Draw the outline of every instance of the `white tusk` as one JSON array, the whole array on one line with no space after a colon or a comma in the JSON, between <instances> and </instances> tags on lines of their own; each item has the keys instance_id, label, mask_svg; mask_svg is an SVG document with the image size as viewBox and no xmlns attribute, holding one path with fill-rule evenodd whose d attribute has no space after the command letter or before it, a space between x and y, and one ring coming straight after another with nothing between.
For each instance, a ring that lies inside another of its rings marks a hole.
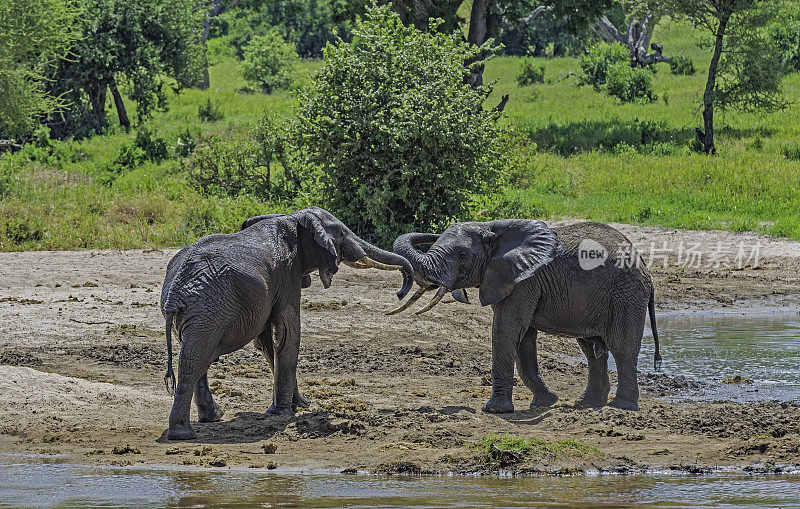
<instances>
[{"instance_id":1,"label":"white tusk","mask_svg":"<svg viewBox=\"0 0 800 509\"><path fill-rule=\"evenodd\" d=\"M438 304L439 302L448 291L445 287L440 287L436 294L430 302L426 306L415 312L418 315L424 313L428 311Z\"/></svg>"},{"instance_id":2,"label":"white tusk","mask_svg":"<svg viewBox=\"0 0 800 509\"><path fill-rule=\"evenodd\" d=\"M356 269L365 269L370 268L369 266L361 263L360 261L356 262L350 262L345 260L341 261L348 266L353 268Z\"/></svg>"},{"instance_id":3,"label":"white tusk","mask_svg":"<svg viewBox=\"0 0 800 509\"><path fill-rule=\"evenodd\" d=\"M367 256L366 256L355 262L363 266L363 268L374 268L384 270L400 270L403 268L398 265L388 265L374 260Z\"/></svg>"},{"instance_id":4,"label":"white tusk","mask_svg":"<svg viewBox=\"0 0 800 509\"><path fill-rule=\"evenodd\" d=\"M403 303L398 307L392 310L385 313L387 316L396 314L406 309L419 299L422 295L428 291L428 289L424 287L420 286L418 290L404 303Z\"/></svg>"}]
</instances>

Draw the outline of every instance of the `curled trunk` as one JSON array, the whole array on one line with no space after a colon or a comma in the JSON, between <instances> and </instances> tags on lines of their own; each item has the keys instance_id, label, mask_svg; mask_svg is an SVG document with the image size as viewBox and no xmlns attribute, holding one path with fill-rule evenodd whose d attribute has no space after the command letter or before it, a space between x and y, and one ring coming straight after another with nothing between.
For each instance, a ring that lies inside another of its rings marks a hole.
<instances>
[{"instance_id":1,"label":"curled trunk","mask_svg":"<svg viewBox=\"0 0 800 509\"><path fill-rule=\"evenodd\" d=\"M399 236L395 241L393 248L395 252L410 262L414 271L415 278L422 287L439 286L431 280L438 279L435 269L433 261L429 255L416 249L415 245L418 244L435 242L438 238L438 234L424 233L410 233Z\"/></svg>"},{"instance_id":2,"label":"curled trunk","mask_svg":"<svg viewBox=\"0 0 800 509\"><path fill-rule=\"evenodd\" d=\"M410 261L401 255L391 252L383 250L365 241L354 235L357 242L367 255L370 258L378 262L388 265L393 265L400 266L403 277L403 285L400 291L397 292L398 298L402 299L410 290L413 285L414 279L414 270Z\"/></svg>"}]
</instances>

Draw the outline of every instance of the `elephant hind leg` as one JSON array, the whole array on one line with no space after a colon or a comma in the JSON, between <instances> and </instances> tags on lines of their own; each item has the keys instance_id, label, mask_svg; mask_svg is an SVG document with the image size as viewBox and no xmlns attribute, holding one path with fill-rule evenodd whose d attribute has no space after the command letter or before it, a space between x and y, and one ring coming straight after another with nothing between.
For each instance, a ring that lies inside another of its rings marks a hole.
<instances>
[{"instance_id":1,"label":"elephant hind leg","mask_svg":"<svg viewBox=\"0 0 800 509\"><path fill-rule=\"evenodd\" d=\"M646 313L646 306L639 310L626 310L626 312L615 326L607 342L608 349L613 356L617 366L618 382L616 393L610 405L619 408L627 410L638 410L638 403L639 395L637 365L643 332Z\"/></svg>"},{"instance_id":2,"label":"elephant hind leg","mask_svg":"<svg viewBox=\"0 0 800 509\"><path fill-rule=\"evenodd\" d=\"M198 422L215 422L221 420L224 414L224 410L214 401L209 386L206 373L197 381L194 390L194 400L198 413Z\"/></svg>"},{"instance_id":3,"label":"elephant hind leg","mask_svg":"<svg viewBox=\"0 0 800 509\"><path fill-rule=\"evenodd\" d=\"M576 402L576 407L601 407L606 405L608 401L608 395L610 391L610 385L607 367L608 356L608 352L601 337L590 337L588 338L579 338L578 341L580 347L587 359L589 367L589 372L587 385L584 393L580 396Z\"/></svg>"},{"instance_id":4,"label":"elephant hind leg","mask_svg":"<svg viewBox=\"0 0 800 509\"><path fill-rule=\"evenodd\" d=\"M537 353L537 330L534 328L529 328L524 335L517 348L517 356L516 360L517 370L523 382L533 394L533 398L530 404L531 408L536 407L544 407L552 405L558 400L558 396L549 389L540 376Z\"/></svg>"},{"instance_id":5,"label":"elephant hind leg","mask_svg":"<svg viewBox=\"0 0 800 509\"><path fill-rule=\"evenodd\" d=\"M176 440L194 439L198 436L190 424L190 410L193 394L198 381L205 376L209 366L216 356L216 351L206 347L209 342L204 338L198 341L192 331L186 331L183 335L178 364L178 375L173 404L169 418L169 428L167 434L167 439Z\"/></svg>"}]
</instances>

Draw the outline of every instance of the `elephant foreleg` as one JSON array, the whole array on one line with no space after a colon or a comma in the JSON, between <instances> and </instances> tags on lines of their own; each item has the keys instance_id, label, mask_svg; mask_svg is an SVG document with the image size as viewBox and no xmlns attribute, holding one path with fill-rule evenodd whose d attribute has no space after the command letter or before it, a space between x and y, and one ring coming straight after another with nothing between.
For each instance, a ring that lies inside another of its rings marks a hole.
<instances>
[{"instance_id":1,"label":"elephant foreleg","mask_svg":"<svg viewBox=\"0 0 800 509\"><path fill-rule=\"evenodd\" d=\"M578 343L587 359L589 368L588 382L584 393L580 396L576 402L576 406L581 407L601 407L607 404L610 385L607 366L608 353L600 336L599 337L583 338L578 339Z\"/></svg>"},{"instance_id":2,"label":"elephant foreleg","mask_svg":"<svg viewBox=\"0 0 800 509\"><path fill-rule=\"evenodd\" d=\"M274 334L273 338L274 376L273 403L267 411L267 415L294 415L293 405L295 394L300 395L297 388L296 373L298 360L300 335L299 298L296 308L288 307L276 315L273 321Z\"/></svg>"},{"instance_id":3,"label":"elephant foreleg","mask_svg":"<svg viewBox=\"0 0 800 509\"><path fill-rule=\"evenodd\" d=\"M532 392L534 397L530 404L531 408L542 406L550 406L558 400L558 396L549 389L541 378L539 368L537 354L537 330L531 327L524 335L517 348L517 370L523 382Z\"/></svg>"},{"instance_id":4,"label":"elephant foreleg","mask_svg":"<svg viewBox=\"0 0 800 509\"><path fill-rule=\"evenodd\" d=\"M508 324L498 318L496 313L492 328L492 395L483 408L486 413L510 413L514 411L512 399L514 382L514 366L517 355L517 347L523 332L522 327L516 323Z\"/></svg>"},{"instance_id":5,"label":"elephant foreleg","mask_svg":"<svg viewBox=\"0 0 800 509\"><path fill-rule=\"evenodd\" d=\"M268 362L270 370L274 377L275 370L274 349L272 325L269 321L264 330L254 341L254 345L264 355ZM299 393L299 389L296 385L293 397L293 407L297 407L306 408L310 406L310 401ZM273 402L270 407L271 409L274 405L275 397L273 383Z\"/></svg>"},{"instance_id":6,"label":"elephant foreleg","mask_svg":"<svg viewBox=\"0 0 800 509\"><path fill-rule=\"evenodd\" d=\"M220 406L216 404L210 391L206 372L197 382L194 389L194 400L198 413L198 422L213 422L221 420L222 416L224 415L224 411Z\"/></svg>"}]
</instances>

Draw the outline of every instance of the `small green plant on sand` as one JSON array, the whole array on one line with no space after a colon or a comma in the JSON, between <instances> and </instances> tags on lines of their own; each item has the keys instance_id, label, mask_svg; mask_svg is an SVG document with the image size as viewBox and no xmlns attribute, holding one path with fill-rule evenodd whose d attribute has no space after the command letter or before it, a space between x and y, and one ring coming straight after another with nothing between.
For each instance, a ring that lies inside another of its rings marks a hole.
<instances>
[{"instance_id":1,"label":"small green plant on sand","mask_svg":"<svg viewBox=\"0 0 800 509\"><path fill-rule=\"evenodd\" d=\"M480 450L482 458L488 463L499 466L506 466L520 463L530 458L550 456L588 456L599 454L598 449L582 442L573 440L553 441L513 437L508 435L488 434L472 446Z\"/></svg>"}]
</instances>

